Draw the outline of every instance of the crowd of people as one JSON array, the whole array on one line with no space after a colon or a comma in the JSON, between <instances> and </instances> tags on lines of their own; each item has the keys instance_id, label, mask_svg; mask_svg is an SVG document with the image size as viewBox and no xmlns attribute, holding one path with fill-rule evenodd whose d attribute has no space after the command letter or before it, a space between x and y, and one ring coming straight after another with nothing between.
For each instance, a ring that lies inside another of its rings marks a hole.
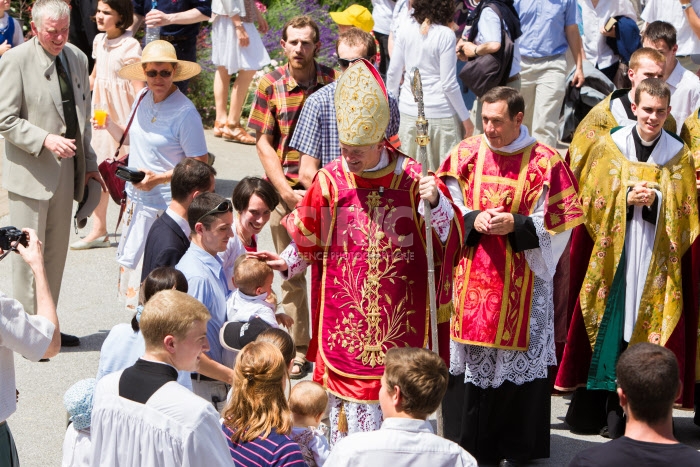
<instances>
[{"instance_id":1,"label":"crowd of people","mask_svg":"<svg viewBox=\"0 0 700 467\"><path fill-rule=\"evenodd\" d=\"M471 466L479 462L507 467L550 456L551 393L573 392L565 421L576 432L599 433L614 440L576 454L571 465L700 464L700 453L675 441L671 408L695 408L700 304L700 158L700 81L693 58L700 50L700 0L607 0L373 0L373 12L358 4L330 15L338 25L337 70L316 61L321 35L314 19L298 15L284 24L279 42L288 61L259 79L247 125L241 121L242 106L255 73L271 62L259 36L269 28L255 2L247 0L181 1L99 0L93 9L97 33L89 51L73 30L84 9L63 0L37 0L32 7L31 36L24 44L20 24L8 15L9 0L0 0L0 82L11 83L0 96L0 134L4 138L3 186L9 193L10 222L24 230L21 239L0 229L0 258L12 253L13 298L0 293L0 465L20 465L6 419L16 410L13 352L34 360L52 358L62 346L80 346L79 338L61 332L56 311L67 251L111 247L106 229L108 166L128 156L123 225L115 257L120 271L118 288L132 321L115 325L103 343L97 377L75 383L64 398L70 422L64 441L63 465L410 465ZM226 196L216 192L216 175L199 112L187 96L189 80L202 71L195 54L200 22L211 18L216 116L212 136L256 147L266 177L243 176ZM593 108L580 116L565 156L559 151L560 115L568 87ZM94 219L89 234L69 246L73 200ZM275 251L260 251L257 238L268 222ZM143 46L133 37L142 24L161 35ZM606 96L595 90L594 80L607 82L614 91ZM283 280L280 298L271 287L276 273ZM427 418L437 412L440 437Z\"/></svg>"}]
</instances>

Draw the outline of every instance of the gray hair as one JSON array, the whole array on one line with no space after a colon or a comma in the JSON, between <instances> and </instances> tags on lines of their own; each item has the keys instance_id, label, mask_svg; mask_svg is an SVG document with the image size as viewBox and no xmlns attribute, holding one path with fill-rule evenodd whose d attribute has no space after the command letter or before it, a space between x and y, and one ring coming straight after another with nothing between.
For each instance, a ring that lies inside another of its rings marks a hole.
<instances>
[{"instance_id":1,"label":"gray hair","mask_svg":"<svg viewBox=\"0 0 700 467\"><path fill-rule=\"evenodd\" d=\"M37 28L40 28L44 19L60 20L67 17L70 18L70 9L64 0L39 0L32 6L32 20L35 24Z\"/></svg>"}]
</instances>

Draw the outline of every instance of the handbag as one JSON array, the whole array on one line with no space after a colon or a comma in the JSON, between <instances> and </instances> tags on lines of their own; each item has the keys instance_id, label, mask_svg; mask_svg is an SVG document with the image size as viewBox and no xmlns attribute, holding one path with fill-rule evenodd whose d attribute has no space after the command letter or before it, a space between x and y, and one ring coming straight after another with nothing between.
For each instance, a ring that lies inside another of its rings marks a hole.
<instances>
[{"instance_id":1,"label":"handbag","mask_svg":"<svg viewBox=\"0 0 700 467\"><path fill-rule=\"evenodd\" d=\"M507 82L512 65L514 50L514 44L505 30L500 10L497 7L491 8L498 16L501 21L501 47L497 52L469 58L459 73L459 77L462 81L465 87L469 89L479 98L492 88L505 85ZM469 42L473 42L478 32L475 24L469 35Z\"/></svg>"},{"instance_id":2,"label":"handbag","mask_svg":"<svg viewBox=\"0 0 700 467\"><path fill-rule=\"evenodd\" d=\"M110 195L114 202L120 206L120 210L115 231L117 230L126 207L126 194L125 187L126 181L117 176L117 171L121 168L126 167L128 163L128 154L120 160L119 155L120 150L128 134L128 132L135 116L139 105L147 93L147 90L140 96L119 143L114 155L111 159L107 159L98 165L98 169L104 181Z\"/></svg>"}]
</instances>

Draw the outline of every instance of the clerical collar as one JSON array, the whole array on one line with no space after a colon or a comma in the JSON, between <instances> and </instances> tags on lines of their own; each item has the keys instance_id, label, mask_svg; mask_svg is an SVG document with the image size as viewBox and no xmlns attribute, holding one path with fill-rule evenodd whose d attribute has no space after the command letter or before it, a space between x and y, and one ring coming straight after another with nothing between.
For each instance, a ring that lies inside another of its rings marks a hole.
<instances>
[{"instance_id":1,"label":"clerical collar","mask_svg":"<svg viewBox=\"0 0 700 467\"><path fill-rule=\"evenodd\" d=\"M520 132L519 137L508 145L498 148L492 147L487 137L484 134L484 141L486 141L487 146L492 150L505 153L514 153L521 150L530 145L536 142L535 138L530 135L528 130L526 126L522 125L520 127Z\"/></svg>"},{"instance_id":2,"label":"clerical collar","mask_svg":"<svg viewBox=\"0 0 700 467\"><path fill-rule=\"evenodd\" d=\"M636 155L639 162L647 162L659 140L660 140L661 132L659 134L653 141L647 142L642 139L638 133L636 125L632 132Z\"/></svg>"},{"instance_id":3,"label":"clerical collar","mask_svg":"<svg viewBox=\"0 0 700 467\"><path fill-rule=\"evenodd\" d=\"M150 361L139 359L133 366L124 370L119 381L119 395L126 399L143 404L146 404L150 397L163 386L169 382L177 380L178 374L177 370L173 367L165 363Z\"/></svg>"}]
</instances>

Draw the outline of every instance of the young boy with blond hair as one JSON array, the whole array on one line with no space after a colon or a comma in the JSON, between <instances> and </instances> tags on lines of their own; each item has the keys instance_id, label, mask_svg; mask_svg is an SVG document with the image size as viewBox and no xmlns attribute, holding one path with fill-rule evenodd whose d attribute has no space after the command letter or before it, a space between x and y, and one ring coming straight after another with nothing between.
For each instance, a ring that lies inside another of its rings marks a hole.
<instances>
[{"instance_id":1,"label":"young boy with blond hair","mask_svg":"<svg viewBox=\"0 0 700 467\"><path fill-rule=\"evenodd\" d=\"M427 417L437 410L447 389L448 373L446 365L438 355L426 349L404 347L388 349L385 359L385 372L381 379L379 401L384 419L380 430L352 434L337 443L326 462L334 467L377 465L384 465L394 467L425 465L433 467L477 467L477 462L469 453L453 442L435 435Z\"/></svg>"},{"instance_id":2,"label":"young boy with blond hair","mask_svg":"<svg viewBox=\"0 0 700 467\"><path fill-rule=\"evenodd\" d=\"M289 399L289 406L293 416L293 428L290 437L299 444L304 458L309 467L323 466L330 453L328 442L325 435L328 428L320 422L325 415L328 402L328 395L322 386L312 381L301 381L292 388Z\"/></svg>"},{"instance_id":3,"label":"young boy with blond hair","mask_svg":"<svg viewBox=\"0 0 700 467\"><path fill-rule=\"evenodd\" d=\"M236 260L234 267L233 284L236 288L227 301L227 315L228 321L241 322L247 322L257 316L274 328L278 328L280 324L290 328L294 320L283 312L276 314L276 298L272 290L273 270L264 261L251 257L242 256Z\"/></svg>"}]
</instances>

